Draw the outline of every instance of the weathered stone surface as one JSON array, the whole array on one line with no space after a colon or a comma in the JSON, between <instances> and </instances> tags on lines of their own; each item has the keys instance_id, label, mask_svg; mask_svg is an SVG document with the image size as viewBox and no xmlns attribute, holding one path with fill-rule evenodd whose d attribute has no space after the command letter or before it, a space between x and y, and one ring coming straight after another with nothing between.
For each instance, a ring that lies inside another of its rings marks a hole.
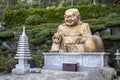
<instances>
[{"instance_id":1,"label":"weathered stone surface","mask_svg":"<svg viewBox=\"0 0 120 80\"><path fill-rule=\"evenodd\" d=\"M85 79L82 78L85 76L87 76L88 73L86 72L77 72L63 71L59 71L45 70L41 70L41 73L29 73L22 75L17 75L11 74L13 75L10 74L0 75L0 80L85 80ZM90 78L90 77L86 80L89 80L103 80L98 78L98 79L95 78L95 77L100 76L96 73L93 74L95 75L94 78L96 79L91 79ZM109 70L105 68L104 69L108 71L107 75L109 72ZM116 80L120 80L120 77L117 78L119 79L113 79ZM112 79L102 79L104 80L110 80ZM112 72L111 69L110 72Z\"/></svg>"},{"instance_id":2,"label":"weathered stone surface","mask_svg":"<svg viewBox=\"0 0 120 80\"><path fill-rule=\"evenodd\" d=\"M31 68L30 71L32 73L40 73L41 71L41 69L39 68Z\"/></svg>"},{"instance_id":3,"label":"weathered stone surface","mask_svg":"<svg viewBox=\"0 0 120 80\"><path fill-rule=\"evenodd\" d=\"M105 67L98 67L100 68L96 68L92 70L89 72L88 71L88 75L83 78L83 80L114 80L115 76L116 76L116 72L113 68Z\"/></svg>"},{"instance_id":4,"label":"weathered stone surface","mask_svg":"<svg viewBox=\"0 0 120 80\"><path fill-rule=\"evenodd\" d=\"M77 53L73 52L74 53L43 53L44 55L44 67L43 67L44 69L57 70L62 70L63 64L64 63L72 64L76 64L77 62L77 70L80 71L88 71L94 68L99 67L103 67L107 66L108 62L108 58L107 53L101 52L81 52Z\"/></svg>"},{"instance_id":5,"label":"weathered stone surface","mask_svg":"<svg viewBox=\"0 0 120 80\"><path fill-rule=\"evenodd\" d=\"M84 76L88 73L82 72L77 72L63 71L59 71L45 70L41 70L41 73L29 73L22 75L16 75L12 74L14 75L9 75L4 78L1 78L0 76L0 80L3 80L7 78L8 76L9 78L9 80L82 80L83 76Z\"/></svg>"}]
</instances>

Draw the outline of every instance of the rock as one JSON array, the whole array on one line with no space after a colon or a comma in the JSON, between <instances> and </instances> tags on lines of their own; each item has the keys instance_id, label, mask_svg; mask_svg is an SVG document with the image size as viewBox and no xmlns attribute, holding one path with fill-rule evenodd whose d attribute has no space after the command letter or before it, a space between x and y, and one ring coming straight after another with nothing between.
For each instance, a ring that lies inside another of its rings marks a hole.
<instances>
[{"instance_id":1,"label":"rock","mask_svg":"<svg viewBox=\"0 0 120 80\"><path fill-rule=\"evenodd\" d=\"M20 39L19 38L22 33L20 32L14 32L14 35L16 39Z\"/></svg>"},{"instance_id":2,"label":"rock","mask_svg":"<svg viewBox=\"0 0 120 80\"><path fill-rule=\"evenodd\" d=\"M32 73L40 73L41 71L41 69L39 68L31 68L30 71Z\"/></svg>"},{"instance_id":3,"label":"rock","mask_svg":"<svg viewBox=\"0 0 120 80\"><path fill-rule=\"evenodd\" d=\"M3 79L5 80L10 80L10 77L6 77L6 78Z\"/></svg>"},{"instance_id":4,"label":"rock","mask_svg":"<svg viewBox=\"0 0 120 80\"><path fill-rule=\"evenodd\" d=\"M6 30L4 29L6 28L2 26L0 21L0 31Z\"/></svg>"},{"instance_id":5,"label":"rock","mask_svg":"<svg viewBox=\"0 0 120 80\"><path fill-rule=\"evenodd\" d=\"M9 50L10 48L10 47L6 42L2 42L2 46L4 46L8 48Z\"/></svg>"},{"instance_id":6,"label":"rock","mask_svg":"<svg viewBox=\"0 0 120 80\"><path fill-rule=\"evenodd\" d=\"M10 44L10 50L16 50L17 48L15 44Z\"/></svg>"},{"instance_id":7,"label":"rock","mask_svg":"<svg viewBox=\"0 0 120 80\"><path fill-rule=\"evenodd\" d=\"M85 80L114 80L115 76L116 76L116 72L115 69L107 67L99 67L97 68L96 68L92 70L89 72L88 71L88 75L87 75L82 79Z\"/></svg>"},{"instance_id":8,"label":"rock","mask_svg":"<svg viewBox=\"0 0 120 80\"><path fill-rule=\"evenodd\" d=\"M30 64L30 68L34 68L39 66L35 63L35 61L34 60L28 60L28 64Z\"/></svg>"}]
</instances>

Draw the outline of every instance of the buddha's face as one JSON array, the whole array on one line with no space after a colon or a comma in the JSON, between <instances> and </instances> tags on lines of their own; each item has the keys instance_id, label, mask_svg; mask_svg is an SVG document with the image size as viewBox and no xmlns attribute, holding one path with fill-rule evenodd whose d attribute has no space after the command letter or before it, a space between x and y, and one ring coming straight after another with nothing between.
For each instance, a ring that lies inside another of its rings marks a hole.
<instances>
[{"instance_id":1,"label":"buddha's face","mask_svg":"<svg viewBox=\"0 0 120 80\"><path fill-rule=\"evenodd\" d=\"M69 12L65 13L64 18L65 16L65 24L70 27L73 27L77 25L79 20L78 19L77 15L73 14L75 13L71 11L72 12Z\"/></svg>"}]
</instances>

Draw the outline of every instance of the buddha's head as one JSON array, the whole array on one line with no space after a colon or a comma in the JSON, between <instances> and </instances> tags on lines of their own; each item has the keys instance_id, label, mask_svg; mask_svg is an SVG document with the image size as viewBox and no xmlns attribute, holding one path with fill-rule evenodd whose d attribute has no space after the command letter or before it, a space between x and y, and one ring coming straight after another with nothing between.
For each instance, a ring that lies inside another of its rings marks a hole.
<instances>
[{"instance_id":1,"label":"buddha's head","mask_svg":"<svg viewBox=\"0 0 120 80\"><path fill-rule=\"evenodd\" d=\"M64 16L65 20L65 24L70 27L73 27L77 25L80 19L80 14L78 9L74 8L70 9L69 9L65 11L65 15Z\"/></svg>"}]
</instances>

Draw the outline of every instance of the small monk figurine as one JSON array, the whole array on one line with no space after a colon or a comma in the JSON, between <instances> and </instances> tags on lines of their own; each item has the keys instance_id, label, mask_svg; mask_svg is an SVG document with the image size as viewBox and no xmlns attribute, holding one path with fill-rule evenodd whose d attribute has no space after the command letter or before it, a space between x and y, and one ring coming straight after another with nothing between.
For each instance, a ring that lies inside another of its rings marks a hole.
<instances>
[{"instance_id":1,"label":"small monk figurine","mask_svg":"<svg viewBox=\"0 0 120 80\"><path fill-rule=\"evenodd\" d=\"M83 23L80 19L80 13L78 9L74 8L70 9L69 9L65 11L65 13L64 17L65 23L64 23L60 25L59 25L57 33L56 32L52 38L53 42L51 49L51 52L102 52L104 50L103 47L103 43L100 37L96 35L92 35L90 29L89 24L87 23Z\"/></svg>"}]
</instances>

